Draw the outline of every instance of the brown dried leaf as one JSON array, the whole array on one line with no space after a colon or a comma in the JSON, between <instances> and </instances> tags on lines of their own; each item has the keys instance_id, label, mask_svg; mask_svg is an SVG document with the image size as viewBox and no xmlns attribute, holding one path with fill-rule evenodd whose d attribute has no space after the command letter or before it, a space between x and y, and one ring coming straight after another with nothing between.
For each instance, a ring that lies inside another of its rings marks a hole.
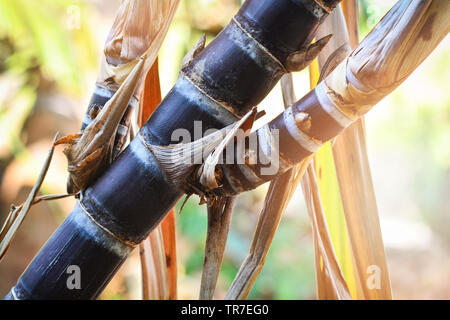
<instances>
[{"instance_id":1,"label":"brown dried leaf","mask_svg":"<svg viewBox=\"0 0 450 320\"><path fill-rule=\"evenodd\" d=\"M112 161L112 153L115 134L120 121L135 91L142 74L145 58L141 58L139 62L111 99L107 102L95 119L89 124L81 134L67 136L57 141L58 144L69 144L63 151L68 160L68 169L70 174L70 178L73 183L70 193L75 193L88 187L91 182L95 180Z\"/></svg>"}]
</instances>

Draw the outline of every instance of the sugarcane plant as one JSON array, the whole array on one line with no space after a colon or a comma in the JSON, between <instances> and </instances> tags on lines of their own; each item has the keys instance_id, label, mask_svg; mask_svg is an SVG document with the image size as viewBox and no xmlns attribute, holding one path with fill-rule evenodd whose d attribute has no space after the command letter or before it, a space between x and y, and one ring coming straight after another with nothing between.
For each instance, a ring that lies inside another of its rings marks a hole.
<instances>
[{"instance_id":1,"label":"sugarcane plant","mask_svg":"<svg viewBox=\"0 0 450 320\"><path fill-rule=\"evenodd\" d=\"M365 150L362 116L403 82L450 31L450 2L435 0L400 0L360 44L355 37L357 23L355 1L345 0L342 9L338 0L247 0L225 29L207 46L204 35L183 60L178 82L161 102L156 57L178 3L174 1L138 1L122 2L106 45L105 54L97 85L80 133L56 139L41 175L24 205L13 209L1 232L0 254L4 254L13 236L32 204L45 198L37 195L55 146L64 143L69 165L68 195L75 195L78 200L74 209L33 260L6 298L11 299L91 299L97 297L133 249L140 245L145 298L163 299L176 298L175 237L173 212L163 220L182 196L196 194L207 207L208 227L199 299L212 299L222 262L235 199L240 194L269 181L270 185L255 231L249 253L227 293L226 299L245 299L262 268L282 214L298 184L302 186L313 229L319 299L387 299L392 298L374 198L371 206L362 200L353 199L345 184L354 181L374 197ZM331 139L335 164L336 188L340 193L348 234L346 240L355 254L347 269L330 232L329 213L324 206L326 195L314 171L326 165L320 155ZM255 120L262 114L256 107L281 78L285 111L268 123L253 129ZM312 90L301 99L295 99L291 74L310 65ZM382 290L375 294L364 286L363 270L372 263L382 267ZM74 266L83 271L81 290L71 290L67 285L67 269ZM357 171L349 165L349 156L356 153L361 155ZM193 141L177 141L183 134L196 137L201 122L201 137ZM364 242L358 234L355 219L368 237ZM133 109L139 109L136 122L132 116ZM363 255L362 251L374 249L374 254ZM360 138L359 144L349 142Z\"/></svg>"}]
</instances>

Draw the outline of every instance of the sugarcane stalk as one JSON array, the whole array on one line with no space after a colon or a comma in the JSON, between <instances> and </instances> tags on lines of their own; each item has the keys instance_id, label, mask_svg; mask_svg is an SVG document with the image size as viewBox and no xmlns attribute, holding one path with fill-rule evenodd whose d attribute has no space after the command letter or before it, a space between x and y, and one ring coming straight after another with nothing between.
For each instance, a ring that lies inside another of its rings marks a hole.
<instances>
[{"instance_id":1,"label":"sugarcane stalk","mask_svg":"<svg viewBox=\"0 0 450 320\"><path fill-rule=\"evenodd\" d=\"M224 127L234 122L262 100L278 81L283 74L315 58L310 53L317 52L317 48L306 49L314 36L318 26L339 1L285 0L247 0L228 26L202 51L196 55L182 71L177 83L130 144L103 174L86 190L75 208L31 263L7 298L28 299L35 298L88 299L97 297L130 252L144 239L181 197L182 191L170 181L149 149L150 145L169 145L174 130L182 128L193 134L195 120L202 121L203 130ZM77 265L82 272L82 290L69 290L66 284L66 270L71 265ZM54 265L49 261L58 261Z\"/></svg>"},{"instance_id":2,"label":"sugarcane stalk","mask_svg":"<svg viewBox=\"0 0 450 320\"><path fill-rule=\"evenodd\" d=\"M266 144L272 148L279 147L267 141L267 131L274 129L282 130L289 133L281 143L280 150L289 143L289 138L297 140L297 143L312 153L314 147L318 147L321 141L329 140L333 135L323 139L327 133L319 132L322 130L315 129L312 124L316 123L324 125L328 121L324 121L328 117L335 121L335 127L341 127L341 129L336 130L336 134L364 113L368 111L368 105L373 106L378 100L382 98L382 94L377 90L384 91L386 95L400 83L399 79L404 80L404 78L400 78L388 83L379 83L373 82L370 84L376 88L369 93L363 92L354 97L355 93L353 91L353 98L359 98L364 97L365 103L354 103L343 100L343 102L353 107L353 114L344 112L338 102L342 103L341 99L336 99L335 90L341 87L336 86L336 89L328 85L327 91L313 91L314 95L323 94L329 96L327 97L331 102L331 106L328 100L323 101L323 99L317 103L326 113L321 119L317 117L318 111L315 112L316 117L311 117L314 113L312 109L312 103L306 98L302 99L298 104L305 104L296 111L292 110L286 112L264 128L262 133L259 132L255 133L260 141L266 140ZM200 189L200 195L213 197L228 196L246 191L246 188L253 188L263 181L262 176L257 174L257 169L261 169L261 167L247 165L248 171L252 170L254 174L253 179L245 181L242 174L242 168L238 166L223 165L219 167L220 172L213 177L217 180L213 183L202 183L201 177L198 184L194 188L186 187L185 191L196 193ZM427 7L420 3L413 3L411 8L409 3L405 2L399 2L395 8L386 16L386 20L381 22L380 25L387 22L391 27L400 24L400 30L394 30L400 33L411 32L410 25L404 23L406 18L408 22L410 17L417 17L423 15L422 20L415 31L416 37L423 32L423 22L438 11L439 4L435 3L435 7L427 11ZM252 283L252 276L258 274L261 267L261 256L250 262L244 262L245 268L240 270L238 276L243 281L237 281L232 284L239 284L232 288L233 295L229 295L229 297L244 297L249 293L243 289L242 283ZM327 267L330 267L330 261L334 261L334 267L328 270L330 281L340 280L343 289L339 291L332 281L333 290L336 294L336 298L342 299L344 298L348 299L350 296L341 272L331 274L330 270L340 270L335 257L334 260L330 258L330 253L324 254L325 249L321 249L322 258L328 256L327 261ZM278 173L284 174L285 168L289 168L290 163L304 159L296 155L297 159L293 161L285 156L290 151L285 149L274 153L286 158L281 159L284 163ZM386 64L395 63L399 55L403 59L410 57L405 57L403 51L399 50L389 57L385 57ZM363 51L368 47L360 47L342 63L337 66L337 71L342 66L346 66L350 61L350 59L355 58L359 52ZM437 35L437 41L427 49L432 50L438 41L446 35L448 27ZM377 45L388 48L393 45L394 39L390 38ZM375 39L386 39L386 34L376 34L376 28L372 37ZM327 80L337 77L335 70L330 76L325 79L322 83L327 84ZM412 58L415 62L417 67L417 61L421 62L426 55ZM359 68L359 72L365 68L373 68L373 65L366 64ZM347 74L341 72L340 76L347 80ZM371 44L372 36L367 36L366 40ZM394 71L386 68L384 76L388 76L388 71ZM211 185L221 185L221 187L211 189ZM318 136L307 136L311 132L316 133ZM362 107L363 112L357 112L357 107ZM409 69L404 77L410 74L413 69ZM324 247L323 242L316 242L322 247ZM375 54L368 58L370 59L378 56ZM389 91L385 89L385 85L389 85ZM353 79L358 79L357 75L353 75ZM280 118L286 122L280 124ZM448 7L443 15L448 14ZM334 83L342 86L343 82ZM445 21L445 18L441 17L441 22ZM260 182L254 177L261 178ZM404 38L407 43L409 38ZM346 90L352 89L351 85ZM330 242L328 247L332 249ZM196 171L193 176L198 175ZM245 179L250 175L246 174ZM252 152L247 152L247 154L252 154ZM334 97L334 101L330 99ZM292 108L296 108L295 104ZM239 184L235 183L239 180Z\"/></svg>"},{"instance_id":3,"label":"sugarcane stalk","mask_svg":"<svg viewBox=\"0 0 450 320\"><path fill-rule=\"evenodd\" d=\"M221 188L217 188L216 190L208 190L208 186L212 184L204 185L203 186L207 188L203 188L202 190L202 186L196 184L196 190L200 190L202 196L207 195L208 195L208 193L213 196L228 196L233 194L237 194L243 191L245 191L245 187L248 187L253 183L253 187L257 185L258 182L255 183L255 179L252 181L243 181L242 176L237 172L232 170L237 168L235 167L237 166L232 167L228 167L224 165L224 166L221 167L221 173L216 176L222 177L226 177L216 181L216 183L214 184L225 186ZM300 116L298 122L294 114L294 118L295 126L297 127L297 131L299 128L300 130L311 129L311 123L308 122L313 122L318 119L311 118L310 121L304 121L306 120L304 114ZM407 14L411 13L412 12L408 12L408 3L404 2L400 3L393 9L395 14L397 8L403 9L401 8L403 8ZM334 114L330 116L334 116L339 119L334 119L342 128L345 127L345 122L343 122L347 119L340 117L339 113L338 115ZM341 293L338 292L337 298L350 298L350 295L348 293L348 288L344 288L346 290L339 292ZM304 144L308 144L308 142L305 142L305 137L298 132L297 133L296 137L298 138L297 141L298 142L304 146ZM336 275L332 277L340 279L340 282L345 287L345 279L344 281L342 275L343 274L339 273ZM249 293L242 290L234 290L236 296L242 295L243 296L247 296L245 295ZM254 269L255 270L261 266L257 262L261 260L259 259L254 259L255 263L254 262L252 266L250 263L247 265L251 265ZM258 271L254 272L253 270L244 275L248 278L251 278L251 276L258 273ZM425 9L419 5L421 4L416 4L416 7L411 11L420 11ZM397 18L402 16L402 14L398 15L394 14L395 18L395 19L392 19L392 16L390 18L393 20L390 21L394 26ZM392 89L400 83L396 81L395 81L389 85L391 85L391 90L394 90ZM383 43L382 45L389 47L393 41L391 38L387 43ZM236 181L236 180L240 181L240 185L232 185L231 180ZM264 134L258 135L258 133L255 134L261 139L259 140L264 140L265 137ZM444 28L444 32L441 32L440 37L438 34L438 39L443 37L446 33ZM329 138L325 139L319 136L316 141L321 141L320 138L323 141L328 140L331 136ZM276 120L272 123L273 127L271 128L276 128ZM291 115L284 113L283 117L289 117L288 120ZM408 31L408 27L404 28L406 29L401 29L402 32ZM335 263L335 268L332 270L336 269L339 270L339 266ZM285 131L289 131L289 128L286 129L281 126L278 128L285 129ZM373 103L372 105L375 104L370 96L369 101ZM421 32L420 28L415 32L419 33ZM376 97L378 94L377 92L373 92L373 93ZM289 162L285 161L287 167L289 166ZM187 192L192 192L193 190L186 189ZM302 102L309 102L304 98ZM353 119L350 118L350 122L346 124L348 125ZM310 144L307 146L311 147L315 147ZM228 176L226 170L229 169L231 170L228 172ZM423 57L419 57L419 59L424 59L424 55ZM285 171L281 170L277 173L283 172ZM271 124L267 125L270 129ZM257 170L254 170L255 176L257 175L255 171ZM345 62L349 62L347 58ZM319 129L315 132L319 133ZM336 262L335 256L334 258L334 262ZM358 53L358 50L353 51ZM313 142L315 137L312 137ZM431 49L434 47L432 46L429 48ZM343 63L339 65L341 66L345 63ZM298 111L297 115L301 113L299 112ZM441 21L445 21L443 18ZM394 61L396 57L394 55ZM317 121L318 124L321 121ZM344 295L343 292L347 292ZM246 183L248 184L245 186L245 182ZM397 20L402 20L401 18ZM290 160L288 159L283 159L286 160ZM309 105L305 103L307 106ZM335 289L335 291L337 290L339 289ZM411 72L412 70L408 71ZM280 147L283 147L283 143L282 146ZM287 151L289 150L284 149ZM404 16L403 19L405 19ZM325 81L327 81L326 78ZM264 129L267 130L267 128ZM283 154L283 152L280 153ZM226 179L228 178L228 181ZM391 43L388 42L390 41ZM325 108L327 107L326 105ZM359 113L358 116L360 115ZM292 130L292 125L291 128ZM305 132L300 132L303 133ZM310 151L312 150L307 150ZM250 170L250 165L249 168ZM340 278L339 277L340 274Z\"/></svg>"}]
</instances>

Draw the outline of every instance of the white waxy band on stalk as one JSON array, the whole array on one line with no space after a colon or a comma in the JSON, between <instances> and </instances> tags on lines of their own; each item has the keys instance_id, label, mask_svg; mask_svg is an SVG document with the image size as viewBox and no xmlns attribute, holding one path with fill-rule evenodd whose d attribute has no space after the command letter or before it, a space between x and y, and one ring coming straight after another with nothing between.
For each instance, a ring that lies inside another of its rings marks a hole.
<instances>
[{"instance_id":1,"label":"white waxy band on stalk","mask_svg":"<svg viewBox=\"0 0 450 320\"><path fill-rule=\"evenodd\" d=\"M324 81L320 82L315 89L314 89L320 104L323 110L328 114L338 123L344 128L348 127L354 120L341 111L328 96L326 87Z\"/></svg>"},{"instance_id":2,"label":"white waxy band on stalk","mask_svg":"<svg viewBox=\"0 0 450 320\"><path fill-rule=\"evenodd\" d=\"M104 97L109 98L113 95L115 91L99 85L96 85L94 89L94 94L100 96Z\"/></svg>"},{"instance_id":3,"label":"white waxy band on stalk","mask_svg":"<svg viewBox=\"0 0 450 320\"><path fill-rule=\"evenodd\" d=\"M257 48L268 57L270 57L273 62L278 65L279 68L287 73L285 66L265 47L259 42L238 22L234 16L232 20L241 31L246 35L253 45L252 44L252 48L248 47L249 44L240 46L242 50L244 50L248 53L251 58L255 60L259 64L263 63L255 56L255 48ZM231 38L239 45L245 42L240 36L235 34L235 38Z\"/></svg>"},{"instance_id":4,"label":"white waxy band on stalk","mask_svg":"<svg viewBox=\"0 0 450 320\"><path fill-rule=\"evenodd\" d=\"M80 211L74 211L73 214L69 215L68 219L79 225L80 229L83 230L91 236L96 242L100 244L104 247L113 252L120 257L126 257L132 250L137 244L122 239L116 235L111 231L96 221L86 208L81 201L78 201L76 208Z\"/></svg>"},{"instance_id":5,"label":"white waxy band on stalk","mask_svg":"<svg viewBox=\"0 0 450 320\"><path fill-rule=\"evenodd\" d=\"M289 133L296 142L302 147L308 151L312 153L316 152L320 147L322 145L316 142L309 136L300 130L297 125L293 113L292 108L288 108L283 114L284 120L285 125Z\"/></svg>"}]
</instances>

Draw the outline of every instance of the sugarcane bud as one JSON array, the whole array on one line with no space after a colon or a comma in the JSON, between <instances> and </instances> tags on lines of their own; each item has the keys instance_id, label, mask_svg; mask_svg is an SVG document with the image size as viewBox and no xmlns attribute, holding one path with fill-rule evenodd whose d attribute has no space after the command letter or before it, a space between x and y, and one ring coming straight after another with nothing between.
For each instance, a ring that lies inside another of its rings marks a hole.
<instances>
[{"instance_id":1,"label":"sugarcane bud","mask_svg":"<svg viewBox=\"0 0 450 320\"><path fill-rule=\"evenodd\" d=\"M206 40L206 34L203 34L194 46L186 55L183 59L182 61L182 65L181 67L182 69L189 65L192 60L201 52L205 48Z\"/></svg>"},{"instance_id":2,"label":"sugarcane bud","mask_svg":"<svg viewBox=\"0 0 450 320\"><path fill-rule=\"evenodd\" d=\"M289 72L293 72L302 70L306 67L316 58L332 37L334 35L330 34L320 39L314 43L291 54L287 58L285 67Z\"/></svg>"}]
</instances>

